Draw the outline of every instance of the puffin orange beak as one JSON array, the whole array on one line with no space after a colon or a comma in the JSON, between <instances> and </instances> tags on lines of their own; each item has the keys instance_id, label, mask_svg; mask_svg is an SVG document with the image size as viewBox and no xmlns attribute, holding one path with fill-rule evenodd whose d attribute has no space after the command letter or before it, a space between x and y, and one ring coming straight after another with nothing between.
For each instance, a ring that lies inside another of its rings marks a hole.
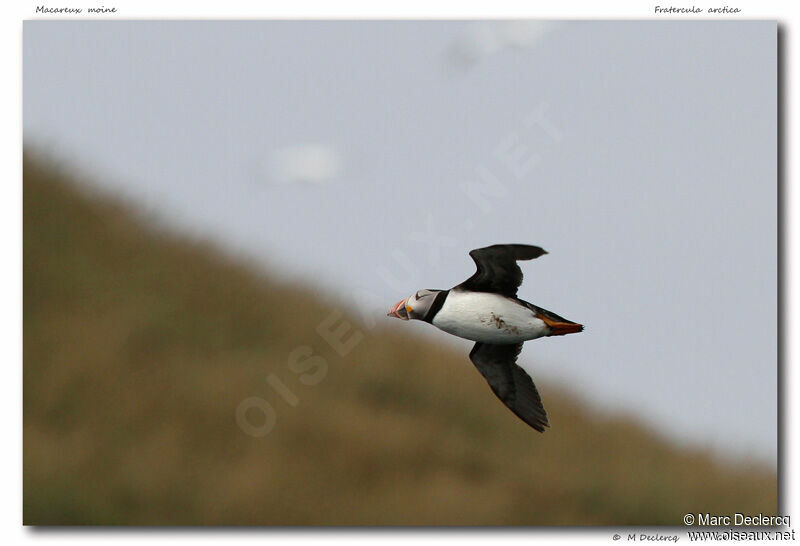
<instances>
[{"instance_id":1,"label":"puffin orange beak","mask_svg":"<svg viewBox=\"0 0 800 546\"><path fill-rule=\"evenodd\" d=\"M393 306L387 314L387 316L398 318L404 320L409 320L408 314L405 307L407 298L402 300Z\"/></svg>"}]
</instances>

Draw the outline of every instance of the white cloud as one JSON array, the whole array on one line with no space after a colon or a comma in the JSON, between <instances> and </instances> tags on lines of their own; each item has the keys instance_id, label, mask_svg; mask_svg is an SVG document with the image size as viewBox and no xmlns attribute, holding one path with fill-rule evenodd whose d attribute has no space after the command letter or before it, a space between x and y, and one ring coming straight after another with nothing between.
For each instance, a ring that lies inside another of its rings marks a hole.
<instances>
[{"instance_id":1,"label":"white cloud","mask_svg":"<svg viewBox=\"0 0 800 546\"><path fill-rule=\"evenodd\" d=\"M475 24L454 42L450 51L450 58L453 63L465 68L468 68L485 58L506 49L525 49L535 47L558 24L547 21L522 20L518 21L503 21L481 22Z\"/></svg>"},{"instance_id":2,"label":"white cloud","mask_svg":"<svg viewBox=\"0 0 800 546\"><path fill-rule=\"evenodd\" d=\"M278 184L292 184L296 183L319 184L329 183L339 175L343 168L343 162L339 153L330 146L319 144L303 144L279 148L271 151L266 160L266 170L271 182Z\"/></svg>"}]
</instances>

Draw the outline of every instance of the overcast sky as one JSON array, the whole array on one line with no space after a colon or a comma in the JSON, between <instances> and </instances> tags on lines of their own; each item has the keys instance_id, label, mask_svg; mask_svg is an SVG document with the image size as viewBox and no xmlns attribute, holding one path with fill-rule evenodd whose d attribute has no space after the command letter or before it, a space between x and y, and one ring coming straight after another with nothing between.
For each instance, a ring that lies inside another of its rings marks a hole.
<instances>
[{"instance_id":1,"label":"overcast sky","mask_svg":"<svg viewBox=\"0 0 800 546\"><path fill-rule=\"evenodd\" d=\"M24 22L24 139L95 174L96 181L154 211L181 229L206 236L261 262L270 270L318 285L321 295L356 305L381 323L390 305L420 288L450 288L475 271L467 251L487 244L517 242L541 245L551 253L525 265L521 297L587 326L582 334L527 343L520 362L536 376L556 379L601 407L631 410L665 434L726 453L752 455L774 463L777 452L776 24L772 22L341 22ZM428 324L396 323L387 325L463 347L467 371L469 343L432 330Z\"/></svg>"}]
</instances>

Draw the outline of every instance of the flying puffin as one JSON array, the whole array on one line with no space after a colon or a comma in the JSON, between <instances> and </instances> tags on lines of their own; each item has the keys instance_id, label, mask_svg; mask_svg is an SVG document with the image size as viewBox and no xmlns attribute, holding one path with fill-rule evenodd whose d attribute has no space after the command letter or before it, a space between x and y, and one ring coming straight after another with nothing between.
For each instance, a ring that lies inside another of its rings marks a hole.
<instances>
[{"instance_id":1,"label":"flying puffin","mask_svg":"<svg viewBox=\"0 0 800 546\"><path fill-rule=\"evenodd\" d=\"M540 247L520 244L499 244L473 250L469 253L477 267L477 272L464 282L448 290L421 290L394 305L387 315L404 320L414 319L425 321L450 334L477 342L470 353L469 357L501 401L526 423L541 433L549 423L540 396L531 378L516 362L524 342L544 336L556 336L581 332L583 326L516 297L523 275L516 261L534 259L548 253Z\"/></svg>"}]
</instances>

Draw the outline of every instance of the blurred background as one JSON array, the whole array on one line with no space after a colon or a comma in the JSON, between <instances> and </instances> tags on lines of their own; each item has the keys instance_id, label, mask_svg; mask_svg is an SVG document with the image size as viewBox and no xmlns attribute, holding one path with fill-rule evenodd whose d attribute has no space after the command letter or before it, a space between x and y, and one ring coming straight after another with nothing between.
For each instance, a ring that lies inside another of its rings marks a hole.
<instances>
[{"instance_id":1,"label":"blurred background","mask_svg":"<svg viewBox=\"0 0 800 546\"><path fill-rule=\"evenodd\" d=\"M24 22L24 212L24 519L26 524L117 524L678 525L686 511L774 513L777 509L777 307L776 26L774 22L558 22L530 21L300 22L228 21ZM551 253L522 267L526 277L519 296L586 325L582 335L528 342L519 360L538 384L553 427L540 436L507 411L467 359L471 344L421 324L395 323L383 316L391 304L421 288L449 288L473 274L470 249L501 242L540 244Z\"/></svg>"}]
</instances>

